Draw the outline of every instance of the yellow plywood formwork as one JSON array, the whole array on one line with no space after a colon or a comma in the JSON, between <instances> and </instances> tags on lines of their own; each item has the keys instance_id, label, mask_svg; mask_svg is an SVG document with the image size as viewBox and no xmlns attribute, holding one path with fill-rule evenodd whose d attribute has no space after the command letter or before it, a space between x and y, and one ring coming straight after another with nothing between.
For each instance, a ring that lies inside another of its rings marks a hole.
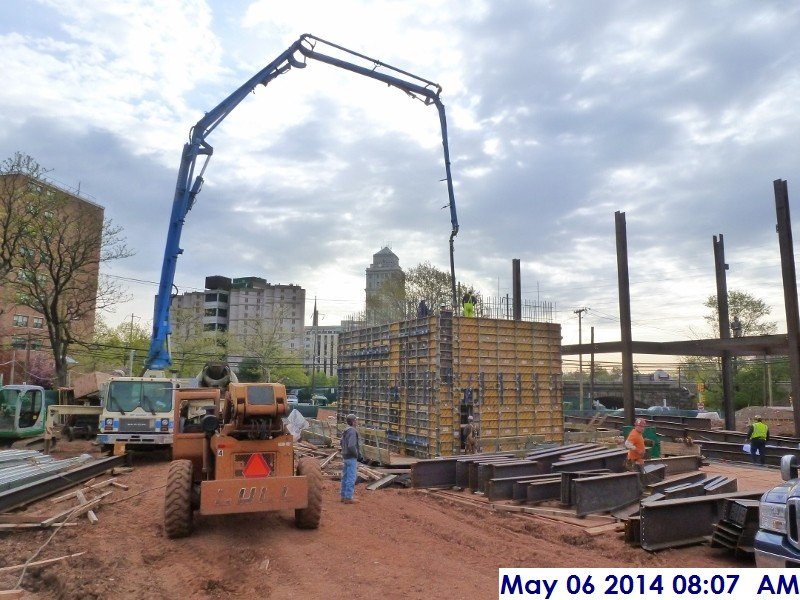
<instances>
[{"instance_id":1,"label":"yellow plywood formwork","mask_svg":"<svg viewBox=\"0 0 800 600\"><path fill-rule=\"evenodd\" d=\"M462 430L471 415L481 432L481 446L483 451L520 449L542 441L563 442L560 338L560 326L556 324L454 316L444 311L439 315L341 333L339 340L339 416L352 412L358 415L366 426L384 431L390 451L411 456L426 457L456 454L463 451Z\"/></svg>"}]
</instances>

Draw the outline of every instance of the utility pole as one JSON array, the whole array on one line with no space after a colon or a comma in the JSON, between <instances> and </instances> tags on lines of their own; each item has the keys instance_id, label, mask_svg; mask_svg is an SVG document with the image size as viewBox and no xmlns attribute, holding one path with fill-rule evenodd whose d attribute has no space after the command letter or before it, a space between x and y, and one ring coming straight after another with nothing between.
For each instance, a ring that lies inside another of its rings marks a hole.
<instances>
[{"instance_id":1,"label":"utility pole","mask_svg":"<svg viewBox=\"0 0 800 600\"><path fill-rule=\"evenodd\" d=\"M579 410L583 410L583 374L582 351L579 355ZM575 310L574 313L578 314L579 324L579 345L582 345L582 313L588 311L588 308L582 306L582 308Z\"/></svg>"},{"instance_id":2,"label":"utility pole","mask_svg":"<svg viewBox=\"0 0 800 600\"><path fill-rule=\"evenodd\" d=\"M317 343L318 321L318 315L316 298L315 296L312 323L312 352L311 375L311 397L313 400L315 385L315 371L317 363Z\"/></svg>"},{"instance_id":3,"label":"utility pole","mask_svg":"<svg viewBox=\"0 0 800 600\"><path fill-rule=\"evenodd\" d=\"M139 317L132 313L130 316L131 318L129 334L129 351L130 349L129 358L129 364L128 373L131 378L133 375L133 366L135 351L132 346L132 342L134 323L134 318L138 319Z\"/></svg>"}]
</instances>

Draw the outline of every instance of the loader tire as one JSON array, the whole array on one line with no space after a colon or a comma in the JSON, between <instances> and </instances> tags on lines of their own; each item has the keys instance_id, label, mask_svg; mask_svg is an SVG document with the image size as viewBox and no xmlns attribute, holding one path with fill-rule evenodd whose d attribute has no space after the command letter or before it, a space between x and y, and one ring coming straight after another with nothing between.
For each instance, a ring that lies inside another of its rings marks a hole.
<instances>
[{"instance_id":1,"label":"loader tire","mask_svg":"<svg viewBox=\"0 0 800 600\"><path fill-rule=\"evenodd\" d=\"M314 529L318 528L321 516L322 506L323 479L318 459L313 458L304 458L299 461L297 472L298 475L307 477L308 483L308 504L305 509L295 509L295 518L296 526L301 529Z\"/></svg>"},{"instance_id":2,"label":"loader tire","mask_svg":"<svg viewBox=\"0 0 800 600\"><path fill-rule=\"evenodd\" d=\"M192 505L192 463L188 460L177 460L170 463L165 494L164 517L164 526L167 537L172 538L186 537L191 533L193 512Z\"/></svg>"}]
</instances>

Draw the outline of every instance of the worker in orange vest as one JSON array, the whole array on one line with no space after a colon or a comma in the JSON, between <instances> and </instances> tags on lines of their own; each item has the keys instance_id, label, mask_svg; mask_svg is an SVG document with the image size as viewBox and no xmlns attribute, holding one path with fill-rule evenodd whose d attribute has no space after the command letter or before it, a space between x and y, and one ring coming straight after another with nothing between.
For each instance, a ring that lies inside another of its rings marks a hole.
<instances>
[{"instance_id":1,"label":"worker in orange vest","mask_svg":"<svg viewBox=\"0 0 800 600\"><path fill-rule=\"evenodd\" d=\"M625 446L628 450L626 465L627 469L641 472L643 467L646 453L643 433L646 425L646 420L642 418L637 418L634 423L634 427L629 433L625 442Z\"/></svg>"}]
</instances>

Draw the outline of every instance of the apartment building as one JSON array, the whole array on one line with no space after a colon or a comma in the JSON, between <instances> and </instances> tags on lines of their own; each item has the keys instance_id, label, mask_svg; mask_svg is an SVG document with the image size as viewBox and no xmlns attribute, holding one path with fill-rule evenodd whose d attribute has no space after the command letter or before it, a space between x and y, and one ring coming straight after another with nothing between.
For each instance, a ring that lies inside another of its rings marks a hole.
<instances>
[{"instance_id":1,"label":"apartment building","mask_svg":"<svg viewBox=\"0 0 800 600\"><path fill-rule=\"evenodd\" d=\"M76 190L21 174L0 175L0 217L7 211L18 212L26 219L31 238L27 245L24 239L18 249L19 256L30 256L37 250L44 254L45 246L54 248L51 254L59 251L58 240L43 244L34 237L46 230L67 236L77 226L83 235L95 233L101 235L104 217L104 208ZM0 289L0 374L5 384L34 380L32 376L33 365L47 372L47 365L52 365L52 354L45 320L42 314L20 303L21 293L15 282L40 275L16 264L8 275L8 280ZM73 280L81 282L81 289L92 290L97 288L99 269L99 246L95 256L84 257L81 262L62 257L55 258L66 266L79 268ZM94 298L81 299L84 304L80 316L70 325L73 333L85 339L90 339L94 328Z\"/></svg>"},{"instance_id":2,"label":"apartment building","mask_svg":"<svg viewBox=\"0 0 800 600\"><path fill-rule=\"evenodd\" d=\"M304 347L305 290L298 285L272 284L259 277L230 278L219 275L206 277L204 291L184 293L173 298L170 314L174 335L185 336L199 335L205 332L228 332L235 342L234 346L242 348L272 340L276 341L288 355L301 357ZM231 356L231 361L235 363L240 357Z\"/></svg>"}]
</instances>

